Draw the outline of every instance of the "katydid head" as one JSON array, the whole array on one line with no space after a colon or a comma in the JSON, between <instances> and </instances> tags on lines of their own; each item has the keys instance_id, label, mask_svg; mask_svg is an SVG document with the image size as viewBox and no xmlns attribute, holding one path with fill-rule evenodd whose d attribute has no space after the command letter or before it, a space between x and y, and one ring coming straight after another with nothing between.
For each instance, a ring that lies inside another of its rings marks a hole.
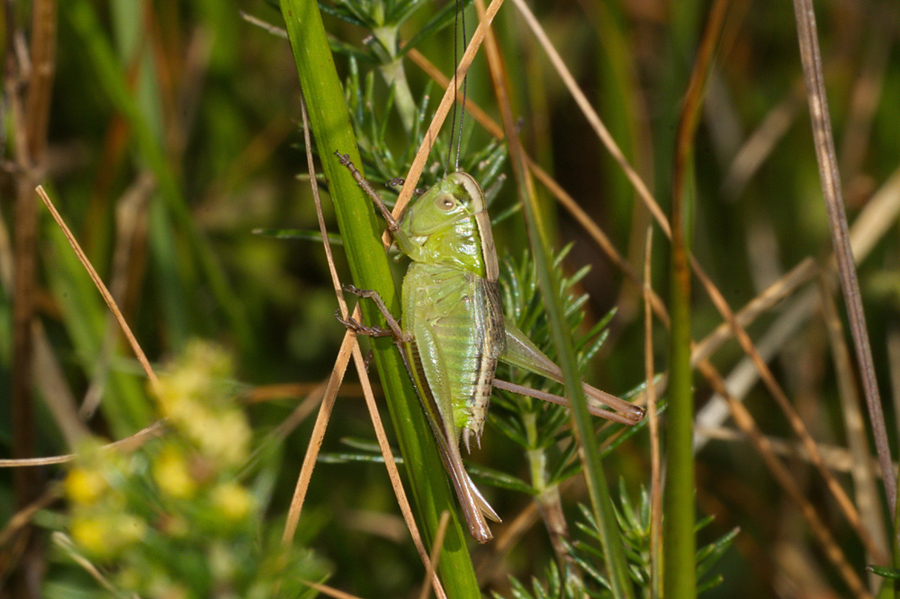
<instances>
[{"instance_id":1,"label":"katydid head","mask_svg":"<svg viewBox=\"0 0 900 599\"><path fill-rule=\"evenodd\" d=\"M498 273L497 259L484 194L475 179L469 174L459 171L445 176L407 208L400 223L397 239L405 238L406 242L400 244L401 250L414 260L429 263L444 263L456 266L492 281L496 281Z\"/></svg>"}]
</instances>

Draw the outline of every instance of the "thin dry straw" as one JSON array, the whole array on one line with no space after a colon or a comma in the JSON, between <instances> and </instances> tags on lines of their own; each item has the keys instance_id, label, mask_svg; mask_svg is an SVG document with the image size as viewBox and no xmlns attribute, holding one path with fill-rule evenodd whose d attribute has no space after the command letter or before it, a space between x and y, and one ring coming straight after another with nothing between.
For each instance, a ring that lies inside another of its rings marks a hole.
<instances>
[{"instance_id":1,"label":"thin dry straw","mask_svg":"<svg viewBox=\"0 0 900 599\"><path fill-rule=\"evenodd\" d=\"M833 244L850 326L859 366L877 452L885 483L885 489L892 515L896 514L897 503L896 474L893 468L879 392L877 384L862 302L850 242L826 94L814 12L811 0L794 0L794 5L802 63L807 86L813 132L822 188L830 224Z\"/></svg>"},{"instance_id":2,"label":"thin dry straw","mask_svg":"<svg viewBox=\"0 0 900 599\"><path fill-rule=\"evenodd\" d=\"M159 390L159 381L147 358L103 281L94 268L42 187L38 186L36 190L45 205L64 234L82 264L85 268L107 305L114 315L146 374L154 391Z\"/></svg>"},{"instance_id":3,"label":"thin dry straw","mask_svg":"<svg viewBox=\"0 0 900 599\"><path fill-rule=\"evenodd\" d=\"M321 446L339 386L345 373L349 358L352 353L378 442L384 458L387 471L405 522L421 559L429 572L436 595L440 598L445 599L446 595L434 566L426 551L401 480L375 401L362 354L353 332L348 329L330 378L322 407L317 417L315 426L297 483L282 538L284 544L291 542L296 529L317 456ZM349 312L342 293L329 242L317 186L312 185L318 221L332 281L342 316L346 319ZM310 148L312 148L305 102L301 98L301 110L310 177L315 178L315 168ZM358 303L354 311L354 318L361 319Z\"/></svg>"}]
</instances>

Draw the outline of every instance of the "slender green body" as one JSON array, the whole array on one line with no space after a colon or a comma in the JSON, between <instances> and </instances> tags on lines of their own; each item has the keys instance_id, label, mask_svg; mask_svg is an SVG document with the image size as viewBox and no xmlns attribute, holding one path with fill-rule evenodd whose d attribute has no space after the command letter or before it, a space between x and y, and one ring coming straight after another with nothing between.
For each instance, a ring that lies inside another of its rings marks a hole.
<instances>
[{"instance_id":1,"label":"slender green body","mask_svg":"<svg viewBox=\"0 0 900 599\"><path fill-rule=\"evenodd\" d=\"M459 448L460 437L469 448L472 436L480 444L492 387L496 385L545 400L566 403L566 399L495 380L496 368L499 360L561 382L562 371L503 315L497 279L499 268L483 192L473 177L461 171L449 174L409 205L399 224L345 156L339 156L383 213L399 249L413 261L404 278L402 292L402 326L395 320L375 292L347 288L363 297L370 297L379 305L391 329L368 328L351 320L344 323L362 333L393 336L400 349L436 439L473 537L483 544L493 537L484 517L500 521L465 472ZM584 384L586 394L624 414L601 409L591 410L594 414L631 425L643 418L643 409Z\"/></svg>"},{"instance_id":2,"label":"slender green body","mask_svg":"<svg viewBox=\"0 0 900 599\"><path fill-rule=\"evenodd\" d=\"M498 268L492 233L482 191L470 174L458 172L446 176L407 208L397 230L392 232L399 248L413 260L403 281L403 330L412 336L411 353L423 370L442 415L452 414L452 425L463 431L467 446L472 435L480 440L498 359L505 347L504 323L497 278Z\"/></svg>"}]
</instances>

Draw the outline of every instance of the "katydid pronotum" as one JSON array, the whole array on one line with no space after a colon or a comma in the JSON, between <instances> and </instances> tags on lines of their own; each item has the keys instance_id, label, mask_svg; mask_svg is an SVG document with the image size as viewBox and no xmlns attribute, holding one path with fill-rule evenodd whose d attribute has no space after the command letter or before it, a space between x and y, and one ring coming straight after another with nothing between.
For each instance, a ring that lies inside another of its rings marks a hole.
<instances>
[{"instance_id":1,"label":"katydid pronotum","mask_svg":"<svg viewBox=\"0 0 900 599\"><path fill-rule=\"evenodd\" d=\"M412 202L398 222L345 154L335 153L378 207L399 250L412 260L402 284L402 325L397 321L376 292L345 286L346 291L374 301L385 318L389 328L368 327L351 319L341 321L360 334L394 337L435 436L445 467L451 478L471 534L481 544L493 537L485 518L501 521L466 473L459 448L460 436L468 449L473 436L479 444L493 386L545 400L567 404L567 399L495 379L498 360L562 383L561 369L503 314L498 283L498 261L483 191L473 177L461 171L450 173ZM588 406L592 414L621 423L635 424L644 417L644 409L583 383L585 395L619 412Z\"/></svg>"}]
</instances>

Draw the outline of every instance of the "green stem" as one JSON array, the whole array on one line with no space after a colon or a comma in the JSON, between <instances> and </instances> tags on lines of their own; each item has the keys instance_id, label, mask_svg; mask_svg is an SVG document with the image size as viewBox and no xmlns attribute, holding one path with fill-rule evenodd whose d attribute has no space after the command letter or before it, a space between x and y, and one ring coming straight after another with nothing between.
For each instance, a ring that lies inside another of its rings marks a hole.
<instances>
[{"instance_id":1,"label":"green stem","mask_svg":"<svg viewBox=\"0 0 900 599\"><path fill-rule=\"evenodd\" d=\"M570 328L556 290L559 288L558 273L554 270L549 250L552 246L546 220L537 197L527 166L512 111L507 98L503 97L499 101L513 169L536 269L538 283L543 297L560 367L563 371L566 394L570 401L579 449L593 511L599 528L601 543L608 570L608 580L613 595L616 599L633 597L633 590L623 545L603 469L593 421L588 411ZM509 87L496 59L498 52L492 36L487 35L485 45L496 90L505 96ZM480 12L484 7L476 1Z\"/></svg>"},{"instance_id":2,"label":"green stem","mask_svg":"<svg viewBox=\"0 0 900 599\"><path fill-rule=\"evenodd\" d=\"M372 32L380 43L393 54L385 57L383 52L378 53L383 62L379 68L388 86L394 88L394 97L396 106L404 131L408 134L412 132L418 110L407 80L402 58L397 58L396 54L398 30L396 26L377 28Z\"/></svg>"},{"instance_id":3,"label":"green stem","mask_svg":"<svg viewBox=\"0 0 900 599\"><path fill-rule=\"evenodd\" d=\"M570 328L556 290L559 288L558 275L554 270L548 251L550 244L545 224L542 220L536 194L521 157L521 151L514 151L513 146L519 143L509 115L504 112L504 120L511 149L510 153L516 175L530 242L536 266L537 277L546 308L553 339L564 376L566 395L570 399L576 435L592 507L599 528L601 542L608 570L608 580L614 597L630 599L633 595L633 589L611 498L604 474L592 418L588 411Z\"/></svg>"},{"instance_id":4,"label":"green stem","mask_svg":"<svg viewBox=\"0 0 900 599\"><path fill-rule=\"evenodd\" d=\"M400 312L386 253L380 241L381 231L371 202L358 187L350 174L332 155L335 151L348 154L357 167L362 167L348 112L317 4L312 0L282 0L281 5L310 120L333 201L353 280L357 287L376 290L392 310ZM436 534L440 514L447 509L453 516L445 538L438 570L449 597L478 597L479 590L466 544L466 536L459 522L455 502L432 435L398 353L390 339L373 339L375 358L408 476L425 544L429 547ZM366 322L379 323L380 316L371 302L362 302Z\"/></svg>"}]
</instances>

